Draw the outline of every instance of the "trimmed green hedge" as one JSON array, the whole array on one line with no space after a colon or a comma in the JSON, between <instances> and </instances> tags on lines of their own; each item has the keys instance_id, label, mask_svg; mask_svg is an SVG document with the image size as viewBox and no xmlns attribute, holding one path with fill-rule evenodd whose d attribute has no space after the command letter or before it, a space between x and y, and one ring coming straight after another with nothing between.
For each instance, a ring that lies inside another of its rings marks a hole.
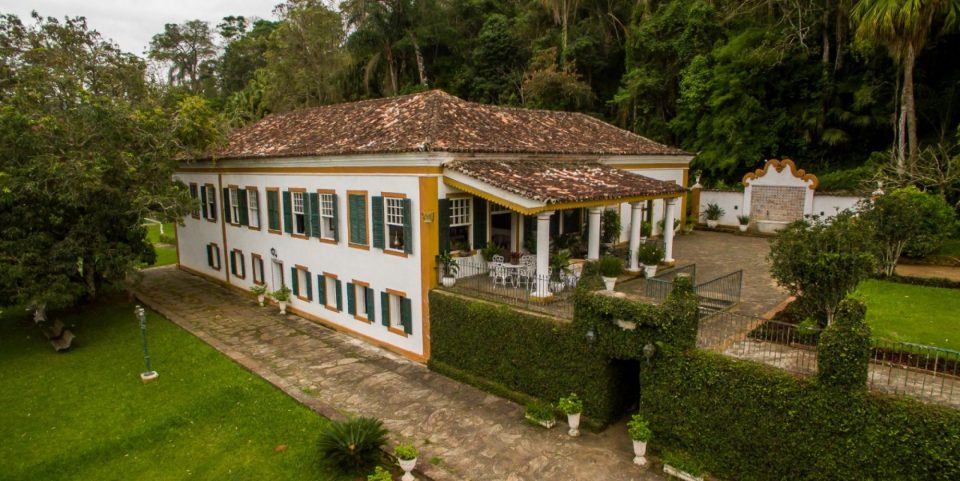
<instances>
[{"instance_id":1,"label":"trimmed green hedge","mask_svg":"<svg viewBox=\"0 0 960 481\"><path fill-rule=\"evenodd\" d=\"M960 411L901 398L823 387L812 381L798 379L782 371L752 362L735 360L710 352L691 350L684 354L658 359L651 368L641 370L641 412L650 419L654 435L654 446L660 449L679 449L691 452L706 464L708 472L721 478L743 480L833 480L844 479L873 480L960 479Z\"/></svg>"}]
</instances>

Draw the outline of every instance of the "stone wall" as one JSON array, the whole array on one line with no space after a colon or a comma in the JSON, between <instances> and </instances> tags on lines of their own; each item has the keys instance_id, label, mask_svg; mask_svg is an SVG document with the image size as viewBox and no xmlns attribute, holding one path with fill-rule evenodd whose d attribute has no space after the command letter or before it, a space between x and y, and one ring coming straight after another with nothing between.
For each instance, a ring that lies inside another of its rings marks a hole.
<instances>
[{"instance_id":1,"label":"stone wall","mask_svg":"<svg viewBox=\"0 0 960 481\"><path fill-rule=\"evenodd\" d=\"M766 220L791 222L803 218L804 212L804 198L807 187L767 186L757 186L753 188L751 203L752 220Z\"/></svg>"}]
</instances>

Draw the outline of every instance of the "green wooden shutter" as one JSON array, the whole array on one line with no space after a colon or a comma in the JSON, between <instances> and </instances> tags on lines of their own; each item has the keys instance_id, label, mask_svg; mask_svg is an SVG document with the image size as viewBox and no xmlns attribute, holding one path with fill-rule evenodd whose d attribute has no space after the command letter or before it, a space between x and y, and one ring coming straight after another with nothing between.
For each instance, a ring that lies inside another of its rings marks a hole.
<instances>
[{"instance_id":1,"label":"green wooden shutter","mask_svg":"<svg viewBox=\"0 0 960 481\"><path fill-rule=\"evenodd\" d=\"M313 299L312 281L312 277L309 271L305 275L306 285L306 295L307 299L312 301Z\"/></svg>"},{"instance_id":2,"label":"green wooden shutter","mask_svg":"<svg viewBox=\"0 0 960 481\"><path fill-rule=\"evenodd\" d=\"M338 196L335 194L330 194L332 199L333 217L333 240L337 242L339 241L339 229L340 225L339 220L339 215Z\"/></svg>"},{"instance_id":3,"label":"green wooden shutter","mask_svg":"<svg viewBox=\"0 0 960 481\"><path fill-rule=\"evenodd\" d=\"M367 244L366 207L365 195L350 195L348 199L349 207L349 242L356 244Z\"/></svg>"},{"instance_id":4,"label":"green wooden shutter","mask_svg":"<svg viewBox=\"0 0 960 481\"><path fill-rule=\"evenodd\" d=\"M412 334L412 304L409 298L401 298L401 322L404 328L405 334Z\"/></svg>"},{"instance_id":5,"label":"green wooden shutter","mask_svg":"<svg viewBox=\"0 0 960 481\"><path fill-rule=\"evenodd\" d=\"M246 277L245 270L244 256L240 252L239 257L240 276L245 278Z\"/></svg>"},{"instance_id":6,"label":"green wooden shutter","mask_svg":"<svg viewBox=\"0 0 960 481\"><path fill-rule=\"evenodd\" d=\"M291 267L291 283L292 293L298 297L300 293L299 288L299 278L296 267Z\"/></svg>"},{"instance_id":7,"label":"green wooden shutter","mask_svg":"<svg viewBox=\"0 0 960 481\"><path fill-rule=\"evenodd\" d=\"M212 268L213 266L213 260L212 247L209 243L206 246L206 251L208 266Z\"/></svg>"},{"instance_id":8,"label":"green wooden shutter","mask_svg":"<svg viewBox=\"0 0 960 481\"><path fill-rule=\"evenodd\" d=\"M201 210L202 216L204 219L208 218L207 207L207 194L205 184L200 186Z\"/></svg>"},{"instance_id":9,"label":"green wooden shutter","mask_svg":"<svg viewBox=\"0 0 960 481\"><path fill-rule=\"evenodd\" d=\"M355 296L355 289L353 283L346 283L347 295L347 305L348 313L352 315L356 315Z\"/></svg>"},{"instance_id":10,"label":"green wooden shutter","mask_svg":"<svg viewBox=\"0 0 960 481\"><path fill-rule=\"evenodd\" d=\"M380 295L381 303L381 321L382 325L389 327L390 323L389 308L389 294L383 290Z\"/></svg>"},{"instance_id":11,"label":"green wooden shutter","mask_svg":"<svg viewBox=\"0 0 960 481\"><path fill-rule=\"evenodd\" d=\"M283 207L283 217L284 231L288 233L293 233L292 216L292 204L291 193L288 191L282 191Z\"/></svg>"},{"instance_id":12,"label":"green wooden shutter","mask_svg":"<svg viewBox=\"0 0 960 481\"><path fill-rule=\"evenodd\" d=\"M450 249L449 233L450 227L450 199L439 199L438 204L438 219L437 219L439 230L439 252L448 252Z\"/></svg>"},{"instance_id":13,"label":"green wooden shutter","mask_svg":"<svg viewBox=\"0 0 960 481\"><path fill-rule=\"evenodd\" d=\"M336 304L337 310L342 311L343 307L342 296L342 281L336 280Z\"/></svg>"},{"instance_id":14,"label":"green wooden shutter","mask_svg":"<svg viewBox=\"0 0 960 481\"><path fill-rule=\"evenodd\" d=\"M385 248L384 235L384 231L385 227L384 222L384 204L383 197L379 196L375 196L371 198L373 247L383 249Z\"/></svg>"},{"instance_id":15,"label":"green wooden shutter","mask_svg":"<svg viewBox=\"0 0 960 481\"><path fill-rule=\"evenodd\" d=\"M230 266L230 270L232 274L237 275L236 268L236 258L235 253L231 252L230 255L230 260L229 262Z\"/></svg>"},{"instance_id":16,"label":"green wooden shutter","mask_svg":"<svg viewBox=\"0 0 960 481\"><path fill-rule=\"evenodd\" d=\"M230 202L230 188L223 188L222 207L224 212L223 217L225 223L231 223Z\"/></svg>"},{"instance_id":17,"label":"green wooden shutter","mask_svg":"<svg viewBox=\"0 0 960 481\"><path fill-rule=\"evenodd\" d=\"M213 221L217 221L217 202L216 191L211 185L207 193L208 199L210 203L209 214L209 219Z\"/></svg>"},{"instance_id":18,"label":"green wooden shutter","mask_svg":"<svg viewBox=\"0 0 960 481\"><path fill-rule=\"evenodd\" d=\"M219 247L213 246L212 248L214 252L215 256L215 260L216 268L220 269L222 266Z\"/></svg>"},{"instance_id":19,"label":"green wooden shutter","mask_svg":"<svg viewBox=\"0 0 960 481\"><path fill-rule=\"evenodd\" d=\"M307 210L309 218L308 227L309 235L313 237L320 237L321 230L320 227L320 215L319 211L320 205L319 197L318 193L310 193L306 196L309 204Z\"/></svg>"},{"instance_id":20,"label":"green wooden shutter","mask_svg":"<svg viewBox=\"0 0 960 481\"><path fill-rule=\"evenodd\" d=\"M321 274L317 274L317 298L318 302L322 305L327 305L326 290L326 286L325 277Z\"/></svg>"},{"instance_id":21,"label":"green wooden shutter","mask_svg":"<svg viewBox=\"0 0 960 481\"><path fill-rule=\"evenodd\" d=\"M375 291L369 287L365 288L366 294L365 299L366 303L366 307L367 319L372 322L375 321Z\"/></svg>"},{"instance_id":22,"label":"green wooden shutter","mask_svg":"<svg viewBox=\"0 0 960 481\"><path fill-rule=\"evenodd\" d=\"M413 251L413 247L414 243L412 231L412 227L414 219L412 213L412 201L409 199L403 199L403 220L404 252L410 255Z\"/></svg>"},{"instance_id":23,"label":"green wooden shutter","mask_svg":"<svg viewBox=\"0 0 960 481\"><path fill-rule=\"evenodd\" d=\"M473 249L481 249L485 247L487 243L487 210L488 204L486 200L478 197L473 197Z\"/></svg>"},{"instance_id":24,"label":"green wooden shutter","mask_svg":"<svg viewBox=\"0 0 960 481\"><path fill-rule=\"evenodd\" d=\"M279 193L276 191L267 191L268 229L279 231L281 227L280 225L279 206Z\"/></svg>"},{"instance_id":25,"label":"green wooden shutter","mask_svg":"<svg viewBox=\"0 0 960 481\"><path fill-rule=\"evenodd\" d=\"M248 193L246 189L238 189L238 221L240 225L249 226L248 197Z\"/></svg>"}]
</instances>

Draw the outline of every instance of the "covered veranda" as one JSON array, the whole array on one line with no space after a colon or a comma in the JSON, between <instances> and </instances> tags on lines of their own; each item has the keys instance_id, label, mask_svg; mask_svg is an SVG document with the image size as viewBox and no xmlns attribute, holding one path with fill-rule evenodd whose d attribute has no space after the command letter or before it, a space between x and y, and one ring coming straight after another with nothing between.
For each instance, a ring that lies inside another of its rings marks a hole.
<instances>
[{"instance_id":1,"label":"covered veranda","mask_svg":"<svg viewBox=\"0 0 960 481\"><path fill-rule=\"evenodd\" d=\"M535 282L529 288L530 297L549 298L553 295L550 285L550 249L552 237L556 235L560 212L586 211L586 260L596 260L601 256L601 217L606 207L627 204L631 206L629 219L623 220L629 231L627 270L633 272L642 270L638 258L644 209L649 201L660 198L665 201L665 225L672 225L678 216L679 200L686 192L685 188L675 183L654 179L589 161L553 161L518 159L501 160L479 159L462 159L445 164L443 182L450 191L472 195L516 214L516 218L525 217L536 219L530 231L535 240L536 270ZM673 263L673 229L663 229L665 263Z\"/></svg>"}]
</instances>

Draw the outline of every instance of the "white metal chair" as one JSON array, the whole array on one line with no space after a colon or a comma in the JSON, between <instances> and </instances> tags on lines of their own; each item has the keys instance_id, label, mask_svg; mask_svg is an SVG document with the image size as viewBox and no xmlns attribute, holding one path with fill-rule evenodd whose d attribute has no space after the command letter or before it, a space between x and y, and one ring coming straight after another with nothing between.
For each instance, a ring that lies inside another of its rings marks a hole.
<instances>
[{"instance_id":1,"label":"white metal chair","mask_svg":"<svg viewBox=\"0 0 960 481\"><path fill-rule=\"evenodd\" d=\"M491 261L491 267L489 271L489 275L491 278L495 277L495 271L493 267L498 264L504 264L505 260L504 256L500 255L493 255Z\"/></svg>"},{"instance_id":2,"label":"white metal chair","mask_svg":"<svg viewBox=\"0 0 960 481\"><path fill-rule=\"evenodd\" d=\"M506 288L507 283L511 276L503 261L495 261L492 271L493 283L495 287L499 284Z\"/></svg>"},{"instance_id":3,"label":"white metal chair","mask_svg":"<svg viewBox=\"0 0 960 481\"><path fill-rule=\"evenodd\" d=\"M517 285L523 285L526 287L530 287L536 276L536 256L528 254L521 256L520 263L523 267L519 270L517 278Z\"/></svg>"}]
</instances>

